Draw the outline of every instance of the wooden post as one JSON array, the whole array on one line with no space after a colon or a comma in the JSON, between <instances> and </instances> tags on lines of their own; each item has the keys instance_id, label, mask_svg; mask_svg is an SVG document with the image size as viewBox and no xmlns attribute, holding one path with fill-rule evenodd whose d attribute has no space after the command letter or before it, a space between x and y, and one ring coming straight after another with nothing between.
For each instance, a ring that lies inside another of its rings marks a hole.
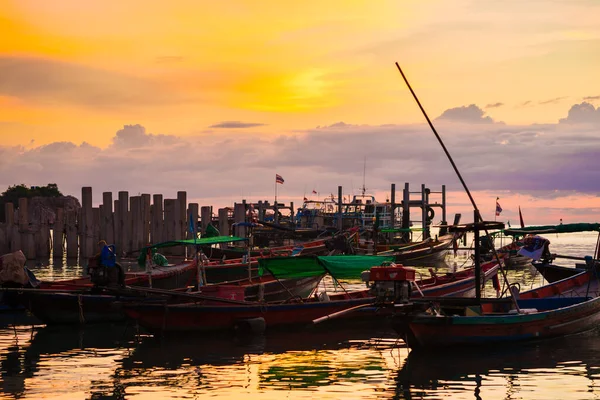
<instances>
[{"instance_id":1,"label":"wooden post","mask_svg":"<svg viewBox=\"0 0 600 400\"><path fill-rule=\"evenodd\" d=\"M19 205L18 212L18 222L21 245L21 249L28 260L29 259L36 259L35 248L35 244L33 236L29 228L28 209L28 198L18 198Z\"/></svg>"},{"instance_id":2,"label":"wooden post","mask_svg":"<svg viewBox=\"0 0 600 400\"><path fill-rule=\"evenodd\" d=\"M113 201L114 206L113 209L113 238L114 236L113 244L115 244L117 254L120 255L122 250L122 233L120 227L121 215L120 217L121 209L120 204L118 198Z\"/></svg>"},{"instance_id":3,"label":"wooden post","mask_svg":"<svg viewBox=\"0 0 600 400\"><path fill-rule=\"evenodd\" d=\"M132 236L131 234L132 245L131 250L137 250L142 248L146 243L142 244L143 233L142 228L143 221L141 200L141 196L130 196L130 212L132 224Z\"/></svg>"},{"instance_id":4,"label":"wooden post","mask_svg":"<svg viewBox=\"0 0 600 400\"><path fill-rule=\"evenodd\" d=\"M151 212L150 206L151 202L151 198L150 194L141 194L142 220L142 247L147 245L150 241Z\"/></svg>"},{"instance_id":5,"label":"wooden post","mask_svg":"<svg viewBox=\"0 0 600 400\"><path fill-rule=\"evenodd\" d=\"M12 252L23 249L22 248L21 243L21 235L19 231L18 224L13 223L10 227L11 230L10 237L11 235L10 250Z\"/></svg>"},{"instance_id":6,"label":"wooden post","mask_svg":"<svg viewBox=\"0 0 600 400\"><path fill-rule=\"evenodd\" d=\"M342 186L338 186L338 222L337 227L339 231L343 231L343 223L342 204L343 195L342 192Z\"/></svg>"},{"instance_id":7,"label":"wooden post","mask_svg":"<svg viewBox=\"0 0 600 400\"><path fill-rule=\"evenodd\" d=\"M117 223L117 228L120 233L120 245L121 246L117 245L117 252L121 254L129 252L131 249L131 221L129 213L129 193L126 191L118 191L119 207L119 219Z\"/></svg>"},{"instance_id":8,"label":"wooden post","mask_svg":"<svg viewBox=\"0 0 600 400\"><path fill-rule=\"evenodd\" d=\"M167 241L175 239L176 221L180 216L176 212L177 200L173 199L164 199L164 233L163 240ZM165 254L175 254L172 252L172 248L164 248L163 250Z\"/></svg>"},{"instance_id":9,"label":"wooden post","mask_svg":"<svg viewBox=\"0 0 600 400\"><path fill-rule=\"evenodd\" d=\"M260 199L258 202L258 219L259 221L263 221L265 216L265 211L264 204Z\"/></svg>"},{"instance_id":10,"label":"wooden post","mask_svg":"<svg viewBox=\"0 0 600 400\"><path fill-rule=\"evenodd\" d=\"M53 243L52 250L53 258L62 258L64 253L63 242L65 226L65 213L63 208L58 208L56 211L56 217L54 222L52 235L53 237Z\"/></svg>"},{"instance_id":11,"label":"wooden post","mask_svg":"<svg viewBox=\"0 0 600 400\"><path fill-rule=\"evenodd\" d=\"M14 222L14 205L10 202L5 204L5 211L6 233L6 241L8 245L7 252L13 252L17 250L12 246Z\"/></svg>"},{"instance_id":12,"label":"wooden post","mask_svg":"<svg viewBox=\"0 0 600 400\"><path fill-rule=\"evenodd\" d=\"M224 208L222 208L218 210L218 220L219 228L218 228L221 235L225 236L229 236L230 235L229 228L228 213L228 209ZM226 244L221 244L220 248L224 248L228 245Z\"/></svg>"},{"instance_id":13,"label":"wooden post","mask_svg":"<svg viewBox=\"0 0 600 400\"><path fill-rule=\"evenodd\" d=\"M396 205L396 201L395 197L396 193L395 185L393 182L391 185L390 206L390 228L395 228L396 226L396 217L395 219L396 211L395 213ZM394 233L392 232L388 234L388 241L391 243L393 239L394 235Z\"/></svg>"},{"instance_id":14,"label":"wooden post","mask_svg":"<svg viewBox=\"0 0 600 400\"><path fill-rule=\"evenodd\" d=\"M151 229L151 243L159 243L165 240L163 235L164 227L163 204L163 196L160 194L153 194L153 203L151 207L151 216L152 220Z\"/></svg>"},{"instance_id":15,"label":"wooden post","mask_svg":"<svg viewBox=\"0 0 600 400\"><path fill-rule=\"evenodd\" d=\"M410 183L406 182L403 192L402 211L402 223L401 227L404 229L410 229L410 197L409 184ZM409 242L411 237L409 232L403 232L402 234L404 242Z\"/></svg>"},{"instance_id":16,"label":"wooden post","mask_svg":"<svg viewBox=\"0 0 600 400\"><path fill-rule=\"evenodd\" d=\"M39 230L34 234L34 239L36 250L36 257L48 258L50 254L50 228L47 221L43 221L39 226Z\"/></svg>"},{"instance_id":17,"label":"wooden post","mask_svg":"<svg viewBox=\"0 0 600 400\"><path fill-rule=\"evenodd\" d=\"M186 222L188 220L187 211L187 195L186 191L178 191L177 194L178 210L179 208L178 228L181 236L179 237L183 240L186 236L187 229Z\"/></svg>"},{"instance_id":18,"label":"wooden post","mask_svg":"<svg viewBox=\"0 0 600 400\"><path fill-rule=\"evenodd\" d=\"M245 222L246 212L246 206L245 201L242 203L234 203L234 223L238 224L239 223ZM232 231L233 236L246 237L246 228L236 225L236 228Z\"/></svg>"},{"instance_id":19,"label":"wooden post","mask_svg":"<svg viewBox=\"0 0 600 400\"><path fill-rule=\"evenodd\" d=\"M421 186L421 195L422 199L421 203L422 213L423 240L430 237L429 223L427 218L428 210L428 195L429 189L426 188L424 183Z\"/></svg>"},{"instance_id":20,"label":"wooden post","mask_svg":"<svg viewBox=\"0 0 600 400\"><path fill-rule=\"evenodd\" d=\"M29 230L28 209L28 202L27 198L18 198L18 223L20 232L25 232Z\"/></svg>"},{"instance_id":21,"label":"wooden post","mask_svg":"<svg viewBox=\"0 0 600 400\"><path fill-rule=\"evenodd\" d=\"M0 226L0 254L6 254L10 252L9 250L10 246L10 242L6 240L7 236L7 231L8 231L10 227L5 223L1 223Z\"/></svg>"},{"instance_id":22,"label":"wooden post","mask_svg":"<svg viewBox=\"0 0 600 400\"><path fill-rule=\"evenodd\" d=\"M100 240L106 240L101 237L100 228L100 224L101 216L103 211L102 209L102 205L99 205L99 207L92 207L92 248L91 255L94 255L97 250L98 244ZM111 244L111 243L107 241L107 244Z\"/></svg>"},{"instance_id":23,"label":"wooden post","mask_svg":"<svg viewBox=\"0 0 600 400\"><path fill-rule=\"evenodd\" d=\"M445 185L442 185L441 196L442 194L442 201L441 199L442 205L442 224L445 225L447 224L446 204L446 189Z\"/></svg>"},{"instance_id":24,"label":"wooden post","mask_svg":"<svg viewBox=\"0 0 600 400\"><path fill-rule=\"evenodd\" d=\"M80 230L80 238L79 240L80 250L82 258L87 258L93 255L94 251L93 223L92 204L92 187L82 187L82 199L81 218L79 226Z\"/></svg>"},{"instance_id":25,"label":"wooden post","mask_svg":"<svg viewBox=\"0 0 600 400\"><path fill-rule=\"evenodd\" d=\"M101 234L100 232L101 239L105 240L109 244L114 244L115 242L114 230L113 213L113 205L112 192L104 192L103 195L102 211L101 220Z\"/></svg>"},{"instance_id":26,"label":"wooden post","mask_svg":"<svg viewBox=\"0 0 600 400\"><path fill-rule=\"evenodd\" d=\"M198 213L199 207L198 203L190 203L187 212L188 218L190 218L192 226L194 227L196 234L198 234ZM195 250L194 246L188 246L187 251L187 257L192 258L195 254ZM188 238L194 239L194 233L189 231L189 227L190 223L188 220Z\"/></svg>"},{"instance_id":27,"label":"wooden post","mask_svg":"<svg viewBox=\"0 0 600 400\"><path fill-rule=\"evenodd\" d=\"M187 219L186 215L187 211L187 195L185 191L178 191L174 211L174 229L172 238L179 240L186 238L186 223ZM185 253L185 248L182 246L177 246L172 248L172 255L183 256Z\"/></svg>"},{"instance_id":28,"label":"wooden post","mask_svg":"<svg viewBox=\"0 0 600 400\"><path fill-rule=\"evenodd\" d=\"M67 246L67 258L77 258L79 251L78 245L77 226L77 211L73 210L66 213L65 219L66 223L65 233Z\"/></svg>"},{"instance_id":29,"label":"wooden post","mask_svg":"<svg viewBox=\"0 0 600 400\"><path fill-rule=\"evenodd\" d=\"M201 209L201 228L203 233L206 233L206 229L208 225L212 222L212 207L210 206L202 206Z\"/></svg>"}]
</instances>

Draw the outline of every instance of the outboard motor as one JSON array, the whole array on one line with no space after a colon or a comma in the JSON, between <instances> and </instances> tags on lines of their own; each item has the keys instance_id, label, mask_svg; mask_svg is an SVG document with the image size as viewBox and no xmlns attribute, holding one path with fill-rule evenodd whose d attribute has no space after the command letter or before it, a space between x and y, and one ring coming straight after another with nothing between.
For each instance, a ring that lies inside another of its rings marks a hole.
<instances>
[{"instance_id":1,"label":"outboard motor","mask_svg":"<svg viewBox=\"0 0 600 400\"><path fill-rule=\"evenodd\" d=\"M409 301L412 288L411 282L415 282L415 269L405 267L400 264L390 263L379 266L375 266L370 269L368 278L365 274L362 278L373 282L370 289L371 293L375 296L378 302L406 303Z\"/></svg>"}]
</instances>

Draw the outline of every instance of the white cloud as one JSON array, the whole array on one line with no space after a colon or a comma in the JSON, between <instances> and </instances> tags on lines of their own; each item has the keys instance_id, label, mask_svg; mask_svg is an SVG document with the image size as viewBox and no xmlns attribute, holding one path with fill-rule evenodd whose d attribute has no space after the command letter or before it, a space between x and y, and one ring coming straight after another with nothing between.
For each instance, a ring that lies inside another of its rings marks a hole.
<instances>
[{"instance_id":1,"label":"white cloud","mask_svg":"<svg viewBox=\"0 0 600 400\"><path fill-rule=\"evenodd\" d=\"M132 193L162 193L166 196L174 196L177 190L187 190L189 199L201 199L203 204L224 205L243 200L273 199L275 172L285 177L285 184L278 186L278 197L298 200L317 187L320 193L336 193L338 184L344 187L344 193L357 192L362 185L366 159L366 186L373 192L388 191L392 182L399 188L407 181L414 186L423 183L433 188L446 183L448 190L463 190L439 144L427 125L355 125L339 122L329 126L272 137L250 131L241 138L234 132L225 130L218 135L189 137L150 134L141 125L126 125L116 133L110 146L104 149L85 144L59 142L37 147L0 147L0 189L14 184L41 185L55 181L63 192L79 196L82 186L93 186L94 202L101 202L101 192L126 190ZM436 121L436 127L471 190L531 193L541 197L565 193L598 194L597 178L600 174L600 140L594 127L587 124L559 124L520 126L484 123L458 123L441 120ZM568 120L581 118L571 110ZM481 118L481 113L466 112L468 116Z\"/></svg>"}]
</instances>

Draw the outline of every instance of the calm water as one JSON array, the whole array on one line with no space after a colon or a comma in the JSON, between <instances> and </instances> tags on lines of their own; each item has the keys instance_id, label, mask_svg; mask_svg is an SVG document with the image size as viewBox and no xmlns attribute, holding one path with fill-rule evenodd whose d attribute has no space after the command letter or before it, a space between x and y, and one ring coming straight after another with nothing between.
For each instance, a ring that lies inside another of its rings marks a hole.
<instances>
[{"instance_id":1,"label":"calm water","mask_svg":"<svg viewBox=\"0 0 600 400\"><path fill-rule=\"evenodd\" d=\"M565 338L522 345L458 353L430 354L411 353L391 332L358 330L338 332L333 321L330 326L322 325L319 330L273 334L242 341L226 337L185 337L161 339L146 335L136 335L135 327L126 325L60 328L25 325L10 325L0 329L0 398L47 399L166 399L230 398L291 399L378 399L382 398L403 399L594 399L600 396L600 330ZM558 237L549 236L553 253L583 256L593 254L596 241L595 234L569 234ZM81 273L81 268L65 264L32 266L37 276L46 279L59 279ZM511 281L518 281L527 287L540 285L544 281L531 269L526 267L509 273ZM447 258L448 268L460 267L468 257L462 252L457 259ZM573 265L573 260L562 264Z\"/></svg>"}]
</instances>

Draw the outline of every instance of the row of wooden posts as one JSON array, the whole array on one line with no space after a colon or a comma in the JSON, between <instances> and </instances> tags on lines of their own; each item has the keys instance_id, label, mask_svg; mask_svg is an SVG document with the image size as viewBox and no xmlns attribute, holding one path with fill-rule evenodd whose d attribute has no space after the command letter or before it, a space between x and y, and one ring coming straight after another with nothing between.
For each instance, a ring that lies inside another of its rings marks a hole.
<instances>
[{"instance_id":1,"label":"row of wooden posts","mask_svg":"<svg viewBox=\"0 0 600 400\"><path fill-rule=\"evenodd\" d=\"M103 192L102 203L97 207L92 206L92 187L82 187L81 210L71 210L57 209L53 224L48 221L29 221L28 210L28 199L20 198L16 216L13 204L5 204L6 222L0 225L0 255L21 249L28 259L45 258L52 256L56 258L91 257L99 251L98 241L104 240L109 244L115 244L119 256L137 257L137 251L148 244L172 240L179 240L194 237L192 232L199 224L202 233L210 223L216 224L222 235L230 235L232 223L244 222L248 217L249 204L245 202L234 204L233 208L222 208L218 210L218 219L213 217L213 206L200 206L196 203L187 203L187 192L179 191L176 199L164 199L162 194L130 196L127 191L120 191L114 201L112 192ZM258 212L263 216L266 209L288 208L293 211L293 203L288 207L282 204L270 205L267 201L258 203ZM185 249L182 245L160 251L168 255L184 255ZM246 235L243 227L233 233L240 236Z\"/></svg>"}]
</instances>

